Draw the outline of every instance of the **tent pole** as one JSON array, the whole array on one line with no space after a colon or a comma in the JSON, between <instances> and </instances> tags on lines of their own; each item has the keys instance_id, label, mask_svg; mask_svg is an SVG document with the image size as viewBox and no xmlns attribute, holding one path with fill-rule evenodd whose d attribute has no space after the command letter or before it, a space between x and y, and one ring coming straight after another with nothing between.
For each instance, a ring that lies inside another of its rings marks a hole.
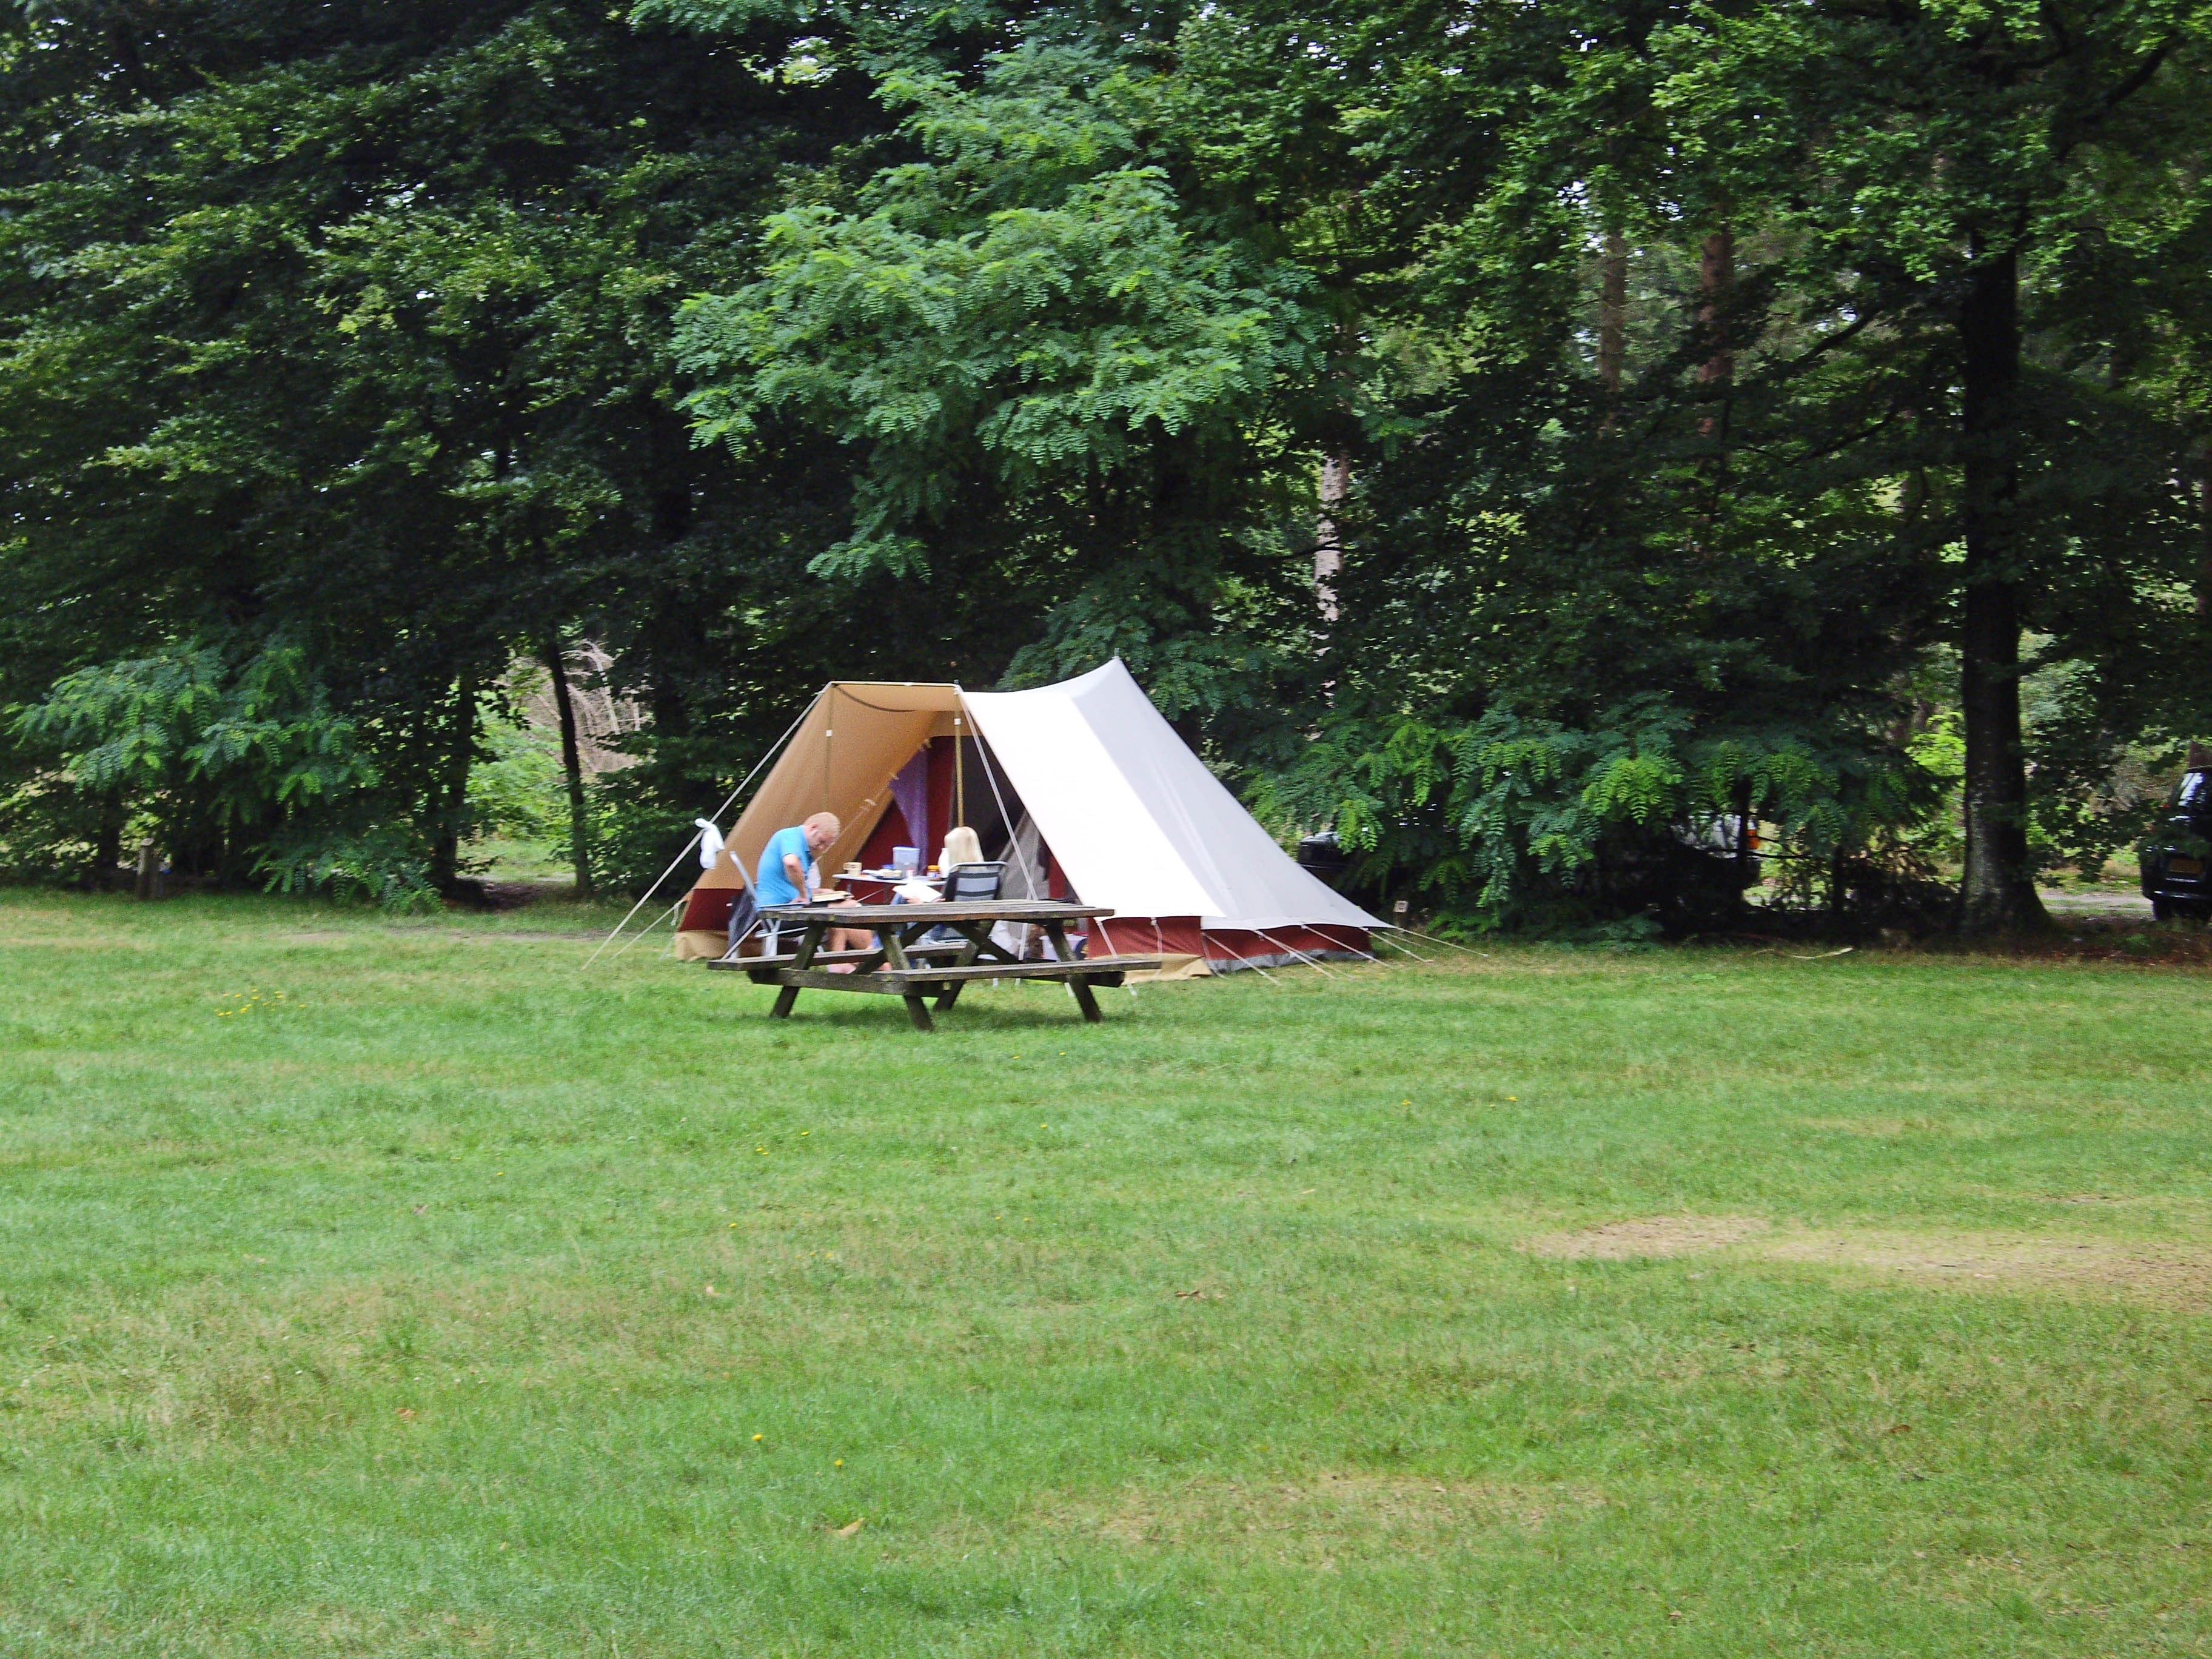
<instances>
[{"instance_id":1,"label":"tent pole","mask_svg":"<svg viewBox=\"0 0 2212 1659\"><path fill-rule=\"evenodd\" d=\"M1016 827L999 789L998 782L987 745L979 735L975 738L978 754L1001 817L1002 824L1011 848ZM956 693L964 714L964 690L956 685ZM967 722L973 731L972 715L967 715Z\"/></svg>"},{"instance_id":2,"label":"tent pole","mask_svg":"<svg viewBox=\"0 0 2212 1659\"><path fill-rule=\"evenodd\" d=\"M1005 851L1009 854L1013 850L1015 826L1001 794L987 747L979 735L976 738L977 751L1000 813L1007 843ZM957 721L967 724L973 729L972 712L966 710L964 689L956 684ZM1026 867L1024 872L1024 886L1034 887ZM957 761L957 739L956 734L956 785L959 777ZM1026 936L1017 949L1026 951ZM1036 896L1033 890L1025 896ZM1018 986L1027 982L1017 980Z\"/></svg>"},{"instance_id":3,"label":"tent pole","mask_svg":"<svg viewBox=\"0 0 2212 1659\"><path fill-rule=\"evenodd\" d=\"M641 896L613 932L598 947L584 965L587 969L620 933L699 842L702 834L696 830L654 884ZM764 754L759 763L731 793L713 816L716 823L782 748L823 694L819 692ZM733 862L738 862L742 874L742 862L732 854Z\"/></svg>"}]
</instances>

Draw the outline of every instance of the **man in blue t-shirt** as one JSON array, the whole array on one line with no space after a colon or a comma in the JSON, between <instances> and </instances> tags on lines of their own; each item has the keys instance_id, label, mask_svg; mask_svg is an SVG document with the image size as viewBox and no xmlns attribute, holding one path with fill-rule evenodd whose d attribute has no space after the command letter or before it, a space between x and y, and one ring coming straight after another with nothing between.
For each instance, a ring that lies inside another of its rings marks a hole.
<instances>
[{"instance_id":1,"label":"man in blue t-shirt","mask_svg":"<svg viewBox=\"0 0 2212 1659\"><path fill-rule=\"evenodd\" d=\"M801 824L782 829L771 836L763 851L756 878L756 901L760 907L810 902L819 885L816 860L835 842L842 828L837 816L825 811L813 814ZM829 950L866 949L872 942L872 934L866 929L831 929L823 942Z\"/></svg>"}]
</instances>

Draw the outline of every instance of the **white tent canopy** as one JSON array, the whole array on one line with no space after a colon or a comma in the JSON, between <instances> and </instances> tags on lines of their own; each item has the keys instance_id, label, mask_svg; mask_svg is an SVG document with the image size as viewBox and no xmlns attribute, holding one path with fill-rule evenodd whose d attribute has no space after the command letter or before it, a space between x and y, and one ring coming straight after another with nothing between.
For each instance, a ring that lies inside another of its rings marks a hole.
<instances>
[{"instance_id":1,"label":"white tent canopy","mask_svg":"<svg viewBox=\"0 0 2212 1659\"><path fill-rule=\"evenodd\" d=\"M1118 659L1071 681L1025 691L976 694L950 685L832 683L817 696L729 836L726 849L695 889L679 933L679 955L720 956L724 945L716 922L774 831L817 810L837 813L846 829L823 859L825 869L856 854L890 803L891 778L931 737L981 738L989 764L1012 791L1069 886L1086 903L1112 908L1115 933L1225 965L1366 948L1368 930L1386 926L1297 865L1181 739ZM720 893L720 912L700 900Z\"/></svg>"},{"instance_id":2,"label":"white tent canopy","mask_svg":"<svg viewBox=\"0 0 2212 1659\"><path fill-rule=\"evenodd\" d=\"M1383 925L1292 860L1173 730L1118 659L1076 679L1028 691L963 694L966 708L1082 900L1132 916L1196 916L1207 929L1266 930L1329 924L1366 929Z\"/></svg>"}]
</instances>

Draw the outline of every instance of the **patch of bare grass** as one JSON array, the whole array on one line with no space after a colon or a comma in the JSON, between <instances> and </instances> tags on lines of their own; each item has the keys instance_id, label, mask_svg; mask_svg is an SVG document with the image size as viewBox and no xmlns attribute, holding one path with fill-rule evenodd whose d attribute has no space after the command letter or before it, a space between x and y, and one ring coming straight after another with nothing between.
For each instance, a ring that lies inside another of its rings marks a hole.
<instances>
[{"instance_id":1,"label":"patch of bare grass","mask_svg":"<svg viewBox=\"0 0 2212 1659\"><path fill-rule=\"evenodd\" d=\"M1048 1499L1033 1512L1038 1526L1132 1548L1254 1550L1311 1561L1386 1552L1431 1553L1501 1531L1533 1532L1560 1520L1585 1518L1604 1506L1604 1498L1582 1485L1451 1480L1353 1470L1328 1472L1297 1480L1238 1480L1211 1477L1167 1486L1132 1484L1101 1500Z\"/></svg>"},{"instance_id":2,"label":"patch of bare grass","mask_svg":"<svg viewBox=\"0 0 2212 1659\"><path fill-rule=\"evenodd\" d=\"M2106 1241L1979 1234L1836 1230L1783 1233L1760 1242L1756 1253L1764 1259L1857 1268L1966 1288L2073 1291L2148 1300L2166 1307L2195 1310L2212 1307L2212 1256L2198 1250Z\"/></svg>"},{"instance_id":3,"label":"patch of bare grass","mask_svg":"<svg viewBox=\"0 0 2212 1659\"><path fill-rule=\"evenodd\" d=\"M913 1315L932 1284L1012 1267L1030 1294L969 1311L959 1326L924 1327L928 1345L1026 1344L1042 1364L1086 1304L1049 1300L1062 1279L1079 1279L1054 1245L1015 1240L986 1251L941 1239L915 1249L860 1227L823 1225L817 1237L713 1235L705 1242L643 1253L610 1273L602 1241L573 1237L566 1249L500 1275L398 1273L342 1279L204 1281L149 1305L125 1298L88 1297L43 1327L17 1376L0 1378L0 1408L53 1425L77 1421L191 1458L238 1446L295 1447L368 1424L391 1427L395 1401L421 1426L494 1395L543 1388L585 1400L684 1388L770 1365L787 1379L863 1363L897 1332L914 1340ZM248 1255L241 1265L250 1276L266 1259Z\"/></svg>"},{"instance_id":4,"label":"patch of bare grass","mask_svg":"<svg viewBox=\"0 0 2212 1659\"><path fill-rule=\"evenodd\" d=\"M1770 1224L1765 1218L1749 1216L1705 1216L1683 1214L1628 1219L1573 1231L1545 1235L1527 1241L1522 1247L1531 1254L1570 1260L1625 1260L1678 1256L1729 1248L1765 1231Z\"/></svg>"},{"instance_id":5,"label":"patch of bare grass","mask_svg":"<svg viewBox=\"0 0 2212 1659\"><path fill-rule=\"evenodd\" d=\"M1530 1254L1564 1260L1625 1261L1730 1252L1740 1261L1782 1261L1861 1270L1967 1289L2068 1292L2139 1299L2179 1310L2212 1309L2212 1252L2186 1245L2152 1245L2136 1242L1988 1233L1845 1228L1772 1230L1765 1218L1746 1216L1671 1215L1627 1219L1583 1230L1537 1236L1522 1245Z\"/></svg>"},{"instance_id":6,"label":"patch of bare grass","mask_svg":"<svg viewBox=\"0 0 2212 1659\"><path fill-rule=\"evenodd\" d=\"M410 1401L410 1419L464 1406L482 1389L551 1385L587 1395L726 1373L739 1358L732 1352L732 1318L702 1303L698 1288L663 1270L641 1282L613 1283L550 1274L490 1279L425 1280L405 1277L313 1285L288 1296L212 1284L151 1309L115 1304L76 1311L46 1335L27 1372L0 1393L0 1405L51 1421L87 1421L189 1456L233 1445L295 1446L368 1421L385 1422L392 1396ZM820 1333L770 1327L771 1339L793 1345Z\"/></svg>"},{"instance_id":7,"label":"patch of bare grass","mask_svg":"<svg viewBox=\"0 0 2212 1659\"><path fill-rule=\"evenodd\" d=\"M2000 1133L1996 1127L1985 1122L1942 1119L1927 1115L1902 1116L1877 1115L1861 1117L1808 1117L1796 1120L1805 1127L1881 1139L1895 1139L1917 1136L1937 1136L1954 1139L1987 1139Z\"/></svg>"}]
</instances>

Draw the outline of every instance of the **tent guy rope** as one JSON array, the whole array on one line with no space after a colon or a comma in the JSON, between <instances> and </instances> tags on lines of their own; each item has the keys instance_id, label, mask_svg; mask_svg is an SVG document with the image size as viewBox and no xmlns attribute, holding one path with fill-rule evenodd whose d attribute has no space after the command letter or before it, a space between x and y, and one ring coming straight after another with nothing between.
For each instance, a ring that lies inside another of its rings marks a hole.
<instances>
[{"instance_id":1,"label":"tent guy rope","mask_svg":"<svg viewBox=\"0 0 2212 1659\"><path fill-rule=\"evenodd\" d=\"M1325 977L1336 978L1340 976L1325 967L1317 957L1298 949L1266 930L1255 928L1259 937L1322 973Z\"/></svg>"}]
</instances>

